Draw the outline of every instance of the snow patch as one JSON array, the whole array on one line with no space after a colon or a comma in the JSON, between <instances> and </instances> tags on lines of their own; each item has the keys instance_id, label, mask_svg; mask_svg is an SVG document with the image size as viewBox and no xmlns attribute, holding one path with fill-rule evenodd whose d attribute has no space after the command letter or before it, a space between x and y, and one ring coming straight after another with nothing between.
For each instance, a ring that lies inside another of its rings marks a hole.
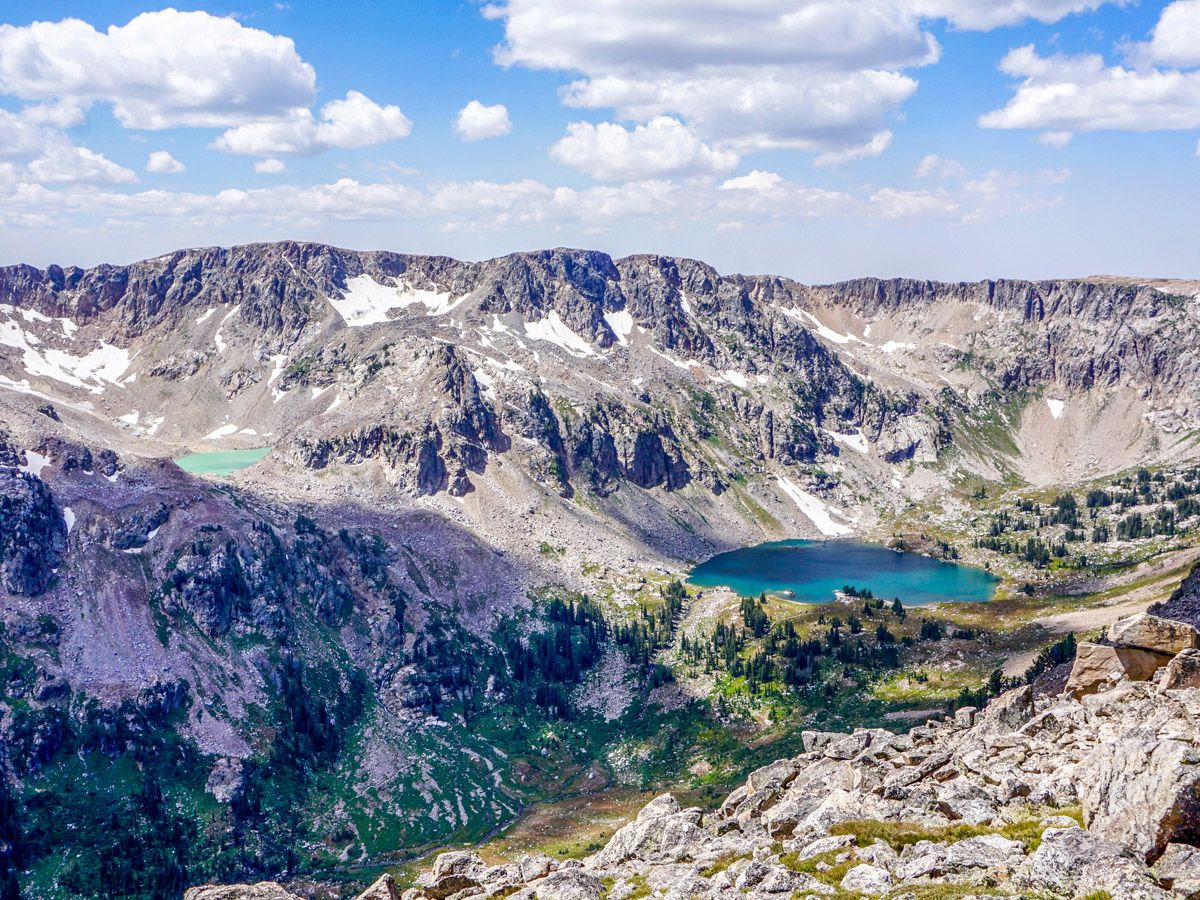
<instances>
[{"instance_id":1,"label":"snow patch","mask_svg":"<svg viewBox=\"0 0 1200 900\"><path fill-rule=\"evenodd\" d=\"M680 294L680 304L685 315L689 317L694 316L694 309L687 294L682 292Z\"/></svg>"},{"instance_id":2,"label":"snow patch","mask_svg":"<svg viewBox=\"0 0 1200 900\"><path fill-rule=\"evenodd\" d=\"M40 478L43 470L51 462L50 458L31 450L26 450L25 454L27 462L19 467L22 472L33 475Z\"/></svg>"},{"instance_id":3,"label":"snow patch","mask_svg":"<svg viewBox=\"0 0 1200 900\"><path fill-rule=\"evenodd\" d=\"M129 366L131 358L128 351L101 341L100 346L80 357L55 348L37 349L42 342L37 336L24 330L19 323L10 319L0 324L0 345L20 350L25 371L29 376L49 378L99 394L104 393L106 384L119 385L119 380ZM32 318L51 322L55 321L39 314L32 314ZM31 311L19 310L23 317L29 322ZM14 307L0 306L0 310L12 314ZM13 387L18 383L10 382Z\"/></svg>"},{"instance_id":4,"label":"snow patch","mask_svg":"<svg viewBox=\"0 0 1200 900\"><path fill-rule=\"evenodd\" d=\"M285 370L288 358L285 354L278 354L271 357L274 367L268 381L268 385L273 384Z\"/></svg>"},{"instance_id":5,"label":"snow patch","mask_svg":"<svg viewBox=\"0 0 1200 900\"><path fill-rule=\"evenodd\" d=\"M742 373L735 370L727 370L717 375L720 379L729 383L739 388L746 389L749 383L747 377Z\"/></svg>"},{"instance_id":6,"label":"snow patch","mask_svg":"<svg viewBox=\"0 0 1200 900\"><path fill-rule=\"evenodd\" d=\"M615 312L608 312L604 314L604 319L616 337L619 345L628 345L628 337L633 331L633 318L627 309Z\"/></svg>"},{"instance_id":7,"label":"snow patch","mask_svg":"<svg viewBox=\"0 0 1200 900\"><path fill-rule=\"evenodd\" d=\"M910 350L915 348L915 343L889 341L878 347L883 353L891 354L899 350Z\"/></svg>"},{"instance_id":8,"label":"snow patch","mask_svg":"<svg viewBox=\"0 0 1200 900\"><path fill-rule=\"evenodd\" d=\"M127 414L117 417L117 420L124 423L135 427L139 424L140 416L140 411L135 410Z\"/></svg>"},{"instance_id":9,"label":"snow patch","mask_svg":"<svg viewBox=\"0 0 1200 900\"><path fill-rule=\"evenodd\" d=\"M577 334L562 320L557 311L552 310L547 317L536 322L524 322L525 335L533 339L552 343L574 356L581 357L595 356L595 351L591 345Z\"/></svg>"},{"instance_id":10,"label":"snow patch","mask_svg":"<svg viewBox=\"0 0 1200 900\"><path fill-rule=\"evenodd\" d=\"M239 431L239 426L235 424L227 424L219 427L203 437L202 440L218 440L235 434Z\"/></svg>"},{"instance_id":11,"label":"snow patch","mask_svg":"<svg viewBox=\"0 0 1200 900\"><path fill-rule=\"evenodd\" d=\"M224 352L227 346L222 335L222 330L224 326L240 309L240 304L236 304L222 319L220 325L214 335L213 341L219 352Z\"/></svg>"},{"instance_id":12,"label":"snow patch","mask_svg":"<svg viewBox=\"0 0 1200 900\"><path fill-rule=\"evenodd\" d=\"M76 517L73 511L70 507L63 507L63 517L66 527L68 537L75 526Z\"/></svg>"},{"instance_id":13,"label":"snow patch","mask_svg":"<svg viewBox=\"0 0 1200 900\"><path fill-rule=\"evenodd\" d=\"M869 453L869 447L865 437L861 432L853 435L844 434L827 429L822 429L838 444L852 449L861 454L866 455Z\"/></svg>"},{"instance_id":14,"label":"snow patch","mask_svg":"<svg viewBox=\"0 0 1200 900\"><path fill-rule=\"evenodd\" d=\"M395 287L381 284L368 275L364 274L347 280L346 288L340 298L328 298L329 302L343 319L347 326L360 327L392 321L387 314L394 309L401 309L416 305L424 305L428 315L444 315L456 307L466 296L454 299L451 293L419 289L405 283Z\"/></svg>"},{"instance_id":15,"label":"snow patch","mask_svg":"<svg viewBox=\"0 0 1200 900\"><path fill-rule=\"evenodd\" d=\"M196 324L200 325L207 321L217 310L217 307L211 307L195 319Z\"/></svg>"},{"instance_id":16,"label":"snow patch","mask_svg":"<svg viewBox=\"0 0 1200 900\"><path fill-rule=\"evenodd\" d=\"M1053 398L1046 398L1046 403L1049 409L1053 419L1057 420L1061 417L1065 409L1065 401Z\"/></svg>"},{"instance_id":17,"label":"snow patch","mask_svg":"<svg viewBox=\"0 0 1200 900\"><path fill-rule=\"evenodd\" d=\"M805 310L793 307L789 308L780 308L781 313L802 323L807 327L816 331L819 335L836 344L847 344L852 342L865 343L855 335L847 334L842 334L834 331L822 323L814 316Z\"/></svg>"},{"instance_id":18,"label":"snow patch","mask_svg":"<svg viewBox=\"0 0 1200 900\"><path fill-rule=\"evenodd\" d=\"M680 360L658 349L657 347L651 345L647 348L652 352L673 365L679 368L689 372L695 367L703 368L703 364L695 359Z\"/></svg>"},{"instance_id":19,"label":"snow patch","mask_svg":"<svg viewBox=\"0 0 1200 900\"><path fill-rule=\"evenodd\" d=\"M835 519L834 515L843 518L839 510L822 502L820 499L798 487L790 478L780 476L777 480L778 485L797 506L804 515L811 520L821 533L827 536L844 536L852 533L852 529L849 525Z\"/></svg>"}]
</instances>

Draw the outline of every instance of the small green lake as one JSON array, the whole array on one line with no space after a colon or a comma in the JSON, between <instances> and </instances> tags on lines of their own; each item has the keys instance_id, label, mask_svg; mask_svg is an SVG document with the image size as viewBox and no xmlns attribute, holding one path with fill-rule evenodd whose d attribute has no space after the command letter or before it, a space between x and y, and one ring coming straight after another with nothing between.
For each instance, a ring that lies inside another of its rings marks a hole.
<instances>
[{"instance_id":1,"label":"small green lake","mask_svg":"<svg viewBox=\"0 0 1200 900\"><path fill-rule=\"evenodd\" d=\"M991 600L1000 579L983 570L909 553L899 552L882 546L842 540L819 541L791 540L758 545L720 554L692 569L688 582L701 587L726 586L742 596L756 596L763 592L780 594L797 602L819 604L834 601L834 593L847 585L872 591L875 596L889 600L898 596L905 606L918 606L941 602L979 602Z\"/></svg>"},{"instance_id":2,"label":"small green lake","mask_svg":"<svg viewBox=\"0 0 1200 900\"><path fill-rule=\"evenodd\" d=\"M174 460L180 467L192 474L226 476L234 472L248 467L259 461L271 451L270 447L248 449L212 451L190 454Z\"/></svg>"}]
</instances>

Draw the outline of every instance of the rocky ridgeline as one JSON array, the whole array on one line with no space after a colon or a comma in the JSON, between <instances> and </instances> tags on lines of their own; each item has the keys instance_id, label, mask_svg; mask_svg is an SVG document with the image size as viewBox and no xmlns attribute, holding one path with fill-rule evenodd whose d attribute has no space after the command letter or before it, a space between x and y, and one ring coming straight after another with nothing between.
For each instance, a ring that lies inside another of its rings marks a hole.
<instances>
[{"instance_id":1,"label":"rocky ridgeline","mask_svg":"<svg viewBox=\"0 0 1200 900\"><path fill-rule=\"evenodd\" d=\"M805 754L760 768L713 813L682 808L671 794L658 797L615 834L601 851L580 861L555 862L543 857L489 867L471 850L442 854L405 899L510 897L525 900L618 900L629 896L790 898L856 895L910 897L932 884L962 885L978 896L1160 898L1189 896L1200 888L1200 645L1194 627L1143 614L1113 626L1109 646L1083 643L1067 694L1045 699L1026 686L1004 694L983 710L962 709L950 720L928 723L902 735L871 728L849 734L805 733Z\"/></svg>"}]
</instances>

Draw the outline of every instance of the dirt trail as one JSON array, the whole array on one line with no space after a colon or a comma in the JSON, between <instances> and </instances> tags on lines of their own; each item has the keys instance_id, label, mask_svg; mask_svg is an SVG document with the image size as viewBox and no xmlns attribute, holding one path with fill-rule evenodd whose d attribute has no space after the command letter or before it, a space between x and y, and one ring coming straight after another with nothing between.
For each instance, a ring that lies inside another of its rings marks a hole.
<instances>
[{"instance_id":1,"label":"dirt trail","mask_svg":"<svg viewBox=\"0 0 1200 900\"><path fill-rule=\"evenodd\" d=\"M1032 620L1032 624L1039 625L1052 635L1057 634L1088 632L1107 627L1117 620L1143 611L1153 603L1167 599L1191 566L1200 560L1200 547L1190 547L1153 560L1110 581L1100 589L1113 589L1125 584L1142 583L1114 599L1081 609L1052 614ZM1010 656L1003 667L1004 676L1014 676L1022 674L1034 660L1038 651L1030 650ZM1177 572L1180 579L1167 577Z\"/></svg>"}]
</instances>

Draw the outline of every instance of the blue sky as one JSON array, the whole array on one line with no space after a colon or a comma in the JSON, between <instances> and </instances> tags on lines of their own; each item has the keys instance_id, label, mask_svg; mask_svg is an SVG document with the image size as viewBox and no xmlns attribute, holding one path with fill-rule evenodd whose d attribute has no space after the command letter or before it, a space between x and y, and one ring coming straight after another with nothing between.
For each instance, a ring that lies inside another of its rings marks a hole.
<instances>
[{"instance_id":1,"label":"blue sky","mask_svg":"<svg viewBox=\"0 0 1200 900\"><path fill-rule=\"evenodd\" d=\"M1200 0L1149 3L1063 0L496 0L494 4L381 2L338 4L296 1L177 5L124 2L7 3L0 20L0 262L80 264L127 261L185 246L290 238L473 258L557 245L699 257L725 271L778 272L813 283L870 274L959 279L1088 275L1200 276L1195 240L1200 167Z\"/></svg>"}]
</instances>

